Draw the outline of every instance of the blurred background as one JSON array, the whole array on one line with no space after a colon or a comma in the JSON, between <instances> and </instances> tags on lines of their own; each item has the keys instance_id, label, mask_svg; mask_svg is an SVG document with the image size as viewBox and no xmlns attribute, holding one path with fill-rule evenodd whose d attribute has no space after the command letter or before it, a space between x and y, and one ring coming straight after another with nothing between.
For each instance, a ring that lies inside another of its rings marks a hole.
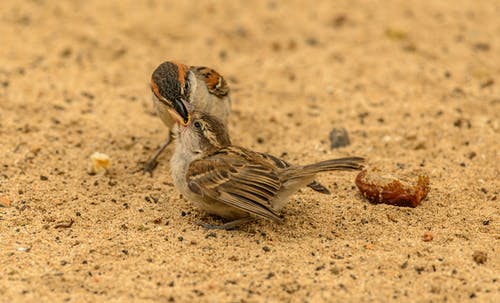
<instances>
[{"instance_id":1,"label":"blurred background","mask_svg":"<svg viewBox=\"0 0 500 303\"><path fill-rule=\"evenodd\" d=\"M3 0L0 6L0 203L10 207L0 208L0 299L16 302L22 300L79 301L83 298L163 301L185 298L217 301L262 300L362 301L371 298L389 298L420 301L462 301L477 297L493 303L498 295L498 228L500 101L500 1L432 1L402 0L276 1L271 0L197 1L85 1ZM165 138L168 131L154 113L148 80L156 66L167 60L213 68L225 77L232 92L233 110L229 125L233 143L274 154L297 164L350 155L366 156L370 163L397 169L421 168L431 177L431 189L428 200L414 210L367 203L353 186L354 174L329 174L319 179L334 192L329 197L301 191L284 210L286 224L278 225L259 221L241 232L209 234L193 224L204 216L178 194L170 179L168 159L172 148L163 155L153 178L140 172L142 165ZM110 155L114 167L107 174L87 175L88 157L96 150ZM331 149L330 131L345 128L351 141L349 146ZM471 257L475 249L488 256L483 266ZM423 243L423 232L432 232L435 240Z\"/></svg>"},{"instance_id":2,"label":"blurred background","mask_svg":"<svg viewBox=\"0 0 500 303\"><path fill-rule=\"evenodd\" d=\"M472 94L478 99L489 98L492 88L498 94L498 85L493 85L498 74L498 43L499 23L494 21L499 12L499 2L445 1L317 1L313 4L306 1L105 1L3 1L1 7L1 21L0 76L9 106L37 99L31 108L45 111L48 104L57 105L67 99L91 95L92 110L108 118L105 122L127 120L123 127L139 128L162 127L160 122L141 115L141 111L152 112L148 84L151 71L164 60L173 60L192 65L204 65L214 68L227 79L232 90L234 109L248 117L259 115L259 119L238 121L251 125L255 122L291 114L307 127L324 127L324 132L336 124L345 125L371 112L371 118L386 120L381 127L395 128L390 118L413 111L415 106L429 110L429 115L450 109L445 99L466 93ZM86 112L85 102L76 102L70 106ZM327 121L317 118L321 112L326 116ZM44 118L39 124L52 123ZM287 131L275 130L283 136Z\"/></svg>"}]
</instances>

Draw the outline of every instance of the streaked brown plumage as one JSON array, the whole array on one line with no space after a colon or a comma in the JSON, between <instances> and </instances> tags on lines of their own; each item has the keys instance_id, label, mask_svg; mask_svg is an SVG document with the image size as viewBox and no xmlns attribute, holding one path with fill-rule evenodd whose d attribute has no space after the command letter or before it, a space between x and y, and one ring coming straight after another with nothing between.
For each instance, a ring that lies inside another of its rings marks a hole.
<instances>
[{"instance_id":1,"label":"streaked brown plumage","mask_svg":"<svg viewBox=\"0 0 500 303\"><path fill-rule=\"evenodd\" d=\"M182 116L185 123L189 118L189 110L196 110L204 112L216 117L227 127L228 116L230 112L230 94L229 87L223 77L213 69L207 67L189 66L174 62L167 61L159 65L154 71L151 78L151 88L156 111L161 119L167 127L171 130L175 122L168 113L168 110L172 108ZM169 132L169 136L163 145L159 148L151 159L146 164L142 171L152 173L157 164L157 158L169 144L172 138L171 132ZM326 187L313 180L308 186L318 192L325 194L331 193ZM262 155L269 160L274 163L279 167L284 168L291 165L285 161L270 155Z\"/></svg>"},{"instance_id":2,"label":"streaked brown plumage","mask_svg":"<svg viewBox=\"0 0 500 303\"><path fill-rule=\"evenodd\" d=\"M190 201L200 208L210 213L235 221L218 227L222 228L232 228L243 222L256 218L263 218L279 222L281 221L278 211L285 206L291 196L300 188L310 183L315 177L317 173L335 170L357 170L361 168L363 159L358 157L351 157L324 161L309 165L281 167L276 164L272 156L252 151L248 149L232 145L224 124L211 115L197 111L192 112L189 120L186 124L182 117L176 112L172 110L172 116L179 122L174 128L174 133L177 138L175 151L171 161L171 170L175 186Z\"/></svg>"}]
</instances>

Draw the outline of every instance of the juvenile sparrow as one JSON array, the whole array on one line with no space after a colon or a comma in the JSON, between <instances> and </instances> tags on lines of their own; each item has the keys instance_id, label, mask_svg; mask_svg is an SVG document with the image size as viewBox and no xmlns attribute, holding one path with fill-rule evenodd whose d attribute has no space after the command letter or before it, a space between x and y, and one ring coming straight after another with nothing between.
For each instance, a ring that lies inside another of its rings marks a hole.
<instances>
[{"instance_id":1,"label":"juvenile sparrow","mask_svg":"<svg viewBox=\"0 0 500 303\"><path fill-rule=\"evenodd\" d=\"M191 112L187 120L173 109L167 110L178 123L174 126L175 146L175 151L171 159L171 172L175 186L184 196L202 210L233 221L219 226L215 225L203 225L208 228L230 229L259 217L278 222L282 221L278 213L287 203L290 196L302 187L313 181L317 173L336 170L358 170L362 168L363 157L351 157L328 160L308 165L281 167L274 162L269 160L271 156L244 148L232 145L224 123L212 115L198 111Z\"/></svg>"},{"instance_id":2,"label":"juvenile sparrow","mask_svg":"<svg viewBox=\"0 0 500 303\"><path fill-rule=\"evenodd\" d=\"M164 144L157 150L153 156L146 164L142 171L152 173L157 164L157 158L170 143L172 139L172 128L175 122L168 113L168 109L173 109L181 115L186 122L188 118L188 108L204 112L209 114L215 117L223 123L227 129L228 116L230 112L230 94L228 84L221 75L214 70L206 67L189 66L182 64L168 61L161 64L154 70L151 80L151 85L152 95L156 111L163 122L170 129L168 137ZM274 163L277 167L284 168L291 165L283 160L270 155L262 154L263 157ZM316 191L325 194L331 193L326 187L314 180L307 186Z\"/></svg>"},{"instance_id":3,"label":"juvenile sparrow","mask_svg":"<svg viewBox=\"0 0 500 303\"><path fill-rule=\"evenodd\" d=\"M230 103L229 88L226 82L222 76L214 70L206 67L190 66L178 63L168 61L159 65L154 71L151 78L151 86L152 96L156 112L167 127L171 130L174 124L174 122L166 110L175 106L175 110L181 113L187 117L187 110L184 105L186 104L198 110L201 110L215 116L227 125L227 120L230 109ZM157 159L171 141L172 135L170 131L167 139L163 145L157 150L153 156L146 164L144 168L144 172L152 173L157 164ZM186 103L178 102L182 100Z\"/></svg>"}]
</instances>

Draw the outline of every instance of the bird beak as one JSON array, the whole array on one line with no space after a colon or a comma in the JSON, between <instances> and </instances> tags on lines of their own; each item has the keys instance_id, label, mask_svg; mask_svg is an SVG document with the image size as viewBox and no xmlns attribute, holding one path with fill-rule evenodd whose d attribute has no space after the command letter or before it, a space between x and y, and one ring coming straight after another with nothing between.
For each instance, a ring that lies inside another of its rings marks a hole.
<instances>
[{"instance_id":1,"label":"bird beak","mask_svg":"<svg viewBox=\"0 0 500 303\"><path fill-rule=\"evenodd\" d=\"M175 121L181 125L186 126L189 124L190 119L190 115L188 109L184 100L176 100L172 102L172 107L168 109L168 111L171 116Z\"/></svg>"},{"instance_id":2,"label":"bird beak","mask_svg":"<svg viewBox=\"0 0 500 303\"><path fill-rule=\"evenodd\" d=\"M177 121L180 123L184 125L184 126L187 125L190 119L188 108L185 101L181 99L182 100L175 100L173 103L173 107L176 112L182 119L182 121Z\"/></svg>"},{"instance_id":3,"label":"bird beak","mask_svg":"<svg viewBox=\"0 0 500 303\"><path fill-rule=\"evenodd\" d=\"M172 101L168 100L161 95L157 86L153 79L151 81L151 89L154 94L159 101L167 106L169 114L171 115L173 119L182 125L186 126L189 122L190 118L189 112L190 106L188 106L188 103L181 99Z\"/></svg>"}]
</instances>

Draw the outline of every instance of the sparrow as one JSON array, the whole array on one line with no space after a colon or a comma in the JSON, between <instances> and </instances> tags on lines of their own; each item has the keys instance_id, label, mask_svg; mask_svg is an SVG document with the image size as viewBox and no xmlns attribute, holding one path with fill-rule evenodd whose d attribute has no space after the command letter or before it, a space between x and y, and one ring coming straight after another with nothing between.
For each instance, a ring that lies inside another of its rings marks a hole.
<instances>
[{"instance_id":1,"label":"sparrow","mask_svg":"<svg viewBox=\"0 0 500 303\"><path fill-rule=\"evenodd\" d=\"M170 129L169 134L167 139L144 166L143 171L152 174L152 172L158 164L157 159L172 140L172 128L175 122L168 113L168 109L173 109L181 115L186 122L189 116L188 109L201 111L209 114L215 117L227 127L231 105L230 92L228 84L222 76L213 69L207 67L189 66L184 64L167 61L161 64L153 71L151 79L151 85L152 97L155 109L158 115L166 126ZM271 155L263 154L262 156L281 168L287 168L292 164ZM325 194L331 194L328 189L317 181L313 181L307 186L316 191Z\"/></svg>"},{"instance_id":2,"label":"sparrow","mask_svg":"<svg viewBox=\"0 0 500 303\"><path fill-rule=\"evenodd\" d=\"M224 123L227 124L231 104L228 85L224 78L214 70L210 68L201 66L190 66L174 62L166 61L161 64L153 71L150 84L155 111L166 126L171 130L174 124L174 122L166 111L175 105L175 110L181 113L187 117L187 111L185 104L208 113L217 117ZM166 147L170 144L172 137L171 131L169 131L169 136L144 167L143 172L152 172L158 164L157 159Z\"/></svg>"},{"instance_id":3,"label":"sparrow","mask_svg":"<svg viewBox=\"0 0 500 303\"><path fill-rule=\"evenodd\" d=\"M339 170L361 170L364 159L360 157L351 157L327 160L308 165L292 165L285 167L276 164L272 156L241 147L232 145L225 124L216 117L208 113L197 111L190 112L186 118L174 109L167 109L169 113L177 122L173 129L175 140L175 150L171 160L170 167L174 185L186 198L199 208L209 213L232 221L221 225L202 224L205 228L214 229L232 229L244 223L260 218L271 220L275 222L282 222L279 212L287 203L290 197L302 187L312 182L318 173Z\"/></svg>"}]
</instances>

